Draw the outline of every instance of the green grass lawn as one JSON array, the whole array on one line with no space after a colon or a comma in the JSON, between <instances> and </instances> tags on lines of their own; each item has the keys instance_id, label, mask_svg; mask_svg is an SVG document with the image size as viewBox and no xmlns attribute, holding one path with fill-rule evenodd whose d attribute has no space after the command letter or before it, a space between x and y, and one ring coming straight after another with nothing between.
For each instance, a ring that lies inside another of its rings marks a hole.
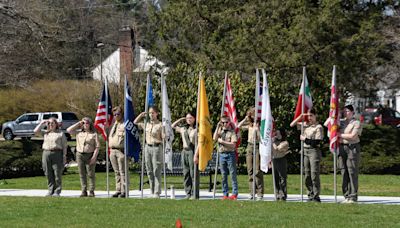
<instances>
[{"instance_id":1,"label":"green grass lawn","mask_svg":"<svg viewBox=\"0 0 400 228\"><path fill-rule=\"evenodd\" d=\"M176 220L180 219L184 227L337 227L391 227L400 226L398 217L399 205L369 205L363 204L347 205L330 203L268 202L205 200L196 201L178 200L172 200L100 198L8 197L0 197L0 227L53 227L57 226L66 227L174 227ZM400 196L400 176L386 175L360 175L360 195ZM44 176L39 177L8 179L0 182L0 189L46 189L46 180ZM70 168L63 178L63 189L80 190L79 178L76 168ZM322 194L333 194L333 175L322 175L321 179L322 185ZM299 194L299 175L290 175L288 179L288 186L289 194ZM97 190L106 190L106 177L105 173L97 173ZM247 175L239 175L239 192L247 195ZM174 184L176 189L182 188L182 177L168 177L168 185ZM266 193L272 194L272 180L271 175L265 175L265 181ZM131 189L138 189L138 174L131 174ZM113 173L110 173L110 190L114 191L114 184ZM202 188L207 189L208 177L202 177ZM339 174L338 179L339 187L341 179ZM340 186L337 192L340 196ZM218 191L222 188L218 185Z\"/></svg>"},{"instance_id":2,"label":"green grass lawn","mask_svg":"<svg viewBox=\"0 0 400 228\"><path fill-rule=\"evenodd\" d=\"M304 203L266 202L236 201L204 200L197 201L177 200L132 199L104 198L78 198L0 197L0 215L1 227L142 227L174 227L176 219L180 219L184 227L313 227L393 227L400 226L398 216L399 206L387 205L356 205Z\"/></svg>"},{"instance_id":3,"label":"green grass lawn","mask_svg":"<svg viewBox=\"0 0 400 228\"><path fill-rule=\"evenodd\" d=\"M396 196L400 197L400 176L390 175L359 175L359 192L361 196ZM43 175L38 177L9 179L0 181L0 189L46 189L46 179ZM70 190L80 190L79 176L76 168L69 168L67 173L63 177L63 189ZM321 175L321 195L333 195L333 175ZM300 194L300 175L289 175L288 180L288 185L287 189L289 194ZM96 190L106 190L106 173L96 173ZM239 192L243 194L249 194L247 179L247 175L238 175L239 188ZM167 176L167 186L174 185L176 189L183 189L182 181L182 177ZM272 176L268 174L264 176L265 186L265 194L273 194L272 180ZM130 178L131 184L130 189L139 189L139 175L132 172ZM201 176L201 189L208 189L209 176ZM110 189L112 192L115 188L114 173L110 173L109 177ZM341 195L341 175L337 175L337 184L338 195ZM218 185L217 190L221 192L221 185ZM221 175L218 175L218 180L221 181ZM306 193L305 186L304 188L304 193ZM146 176L144 180L148 180ZM144 188L148 188L147 184Z\"/></svg>"}]
</instances>

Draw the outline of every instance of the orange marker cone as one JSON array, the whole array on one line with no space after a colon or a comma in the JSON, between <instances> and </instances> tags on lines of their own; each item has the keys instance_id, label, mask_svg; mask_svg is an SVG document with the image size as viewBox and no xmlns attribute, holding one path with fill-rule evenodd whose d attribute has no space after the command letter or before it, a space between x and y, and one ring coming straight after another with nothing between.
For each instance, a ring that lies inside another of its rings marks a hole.
<instances>
[{"instance_id":1,"label":"orange marker cone","mask_svg":"<svg viewBox=\"0 0 400 228\"><path fill-rule=\"evenodd\" d=\"M176 228L182 228L183 227L180 219L179 218L177 219L175 224Z\"/></svg>"}]
</instances>

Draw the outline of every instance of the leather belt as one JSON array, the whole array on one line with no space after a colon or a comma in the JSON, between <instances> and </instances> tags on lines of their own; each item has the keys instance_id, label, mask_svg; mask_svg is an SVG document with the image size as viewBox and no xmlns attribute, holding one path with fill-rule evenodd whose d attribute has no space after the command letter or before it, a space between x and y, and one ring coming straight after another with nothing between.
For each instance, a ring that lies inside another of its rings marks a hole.
<instances>
[{"instance_id":1,"label":"leather belt","mask_svg":"<svg viewBox=\"0 0 400 228\"><path fill-rule=\"evenodd\" d=\"M147 144L147 146L152 147L158 147L162 144Z\"/></svg>"}]
</instances>

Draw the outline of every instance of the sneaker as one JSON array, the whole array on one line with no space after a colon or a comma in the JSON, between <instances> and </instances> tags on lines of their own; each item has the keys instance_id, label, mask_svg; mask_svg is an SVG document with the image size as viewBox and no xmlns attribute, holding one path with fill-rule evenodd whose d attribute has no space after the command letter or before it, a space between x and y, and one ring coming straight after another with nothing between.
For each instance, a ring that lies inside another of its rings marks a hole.
<instances>
[{"instance_id":1,"label":"sneaker","mask_svg":"<svg viewBox=\"0 0 400 228\"><path fill-rule=\"evenodd\" d=\"M82 191L81 195L79 196L82 197L87 197L88 196L87 191Z\"/></svg>"},{"instance_id":2,"label":"sneaker","mask_svg":"<svg viewBox=\"0 0 400 228\"><path fill-rule=\"evenodd\" d=\"M339 203L344 204L350 203L349 202L349 200L351 200L347 198Z\"/></svg>"},{"instance_id":3,"label":"sneaker","mask_svg":"<svg viewBox=\"0 0 400 228\"><path fill-rule=\"evenodd\" d=\"M356 201L353 199L349 199L348 202L349 204L353 204L357 202L358 201Z\"/></svg>"},{"instance_id":4,"label":"sneaker","mask_svg":"<svg viewBox=\"0 0 400 228\"><path fill-rule=\"evenodd\" d=\"M232 194L229 198L231 200L237 200L237 195L236 194Z\"/></svg>"},{"instance_id":5,"label":"sneaker","mask_svg":"<svg viewBox=\"0 0 400 228\"><path fill-rule=\"evenodd\" d=\"M189 194L187 195L186 195L184 199L186 200L191 199L192 196Z\"/></svg>"},{"instance_id":6,"label":"sneaker","mask_svg":"<svg viewBox=\"0 0 400 228\"><path fill-rule=\"evenodd\" d=\"M224 195L222 199L222 200L226 200L231 198L229 197Z\"/></svg>"},{"instance_id":7,"label":"sneaker","mask_svg":"<svg viewBox=\"0 0 400 228\"><path fill-rule=\"evenodd\" d=\"M321 203L321 201L319 197L318 198L314 198L313 201L314 202Z\"/></svg>"},{"instance_id":8,"label":"sneaker","mask_svg":"<svg viewBox=\"0 0 400 228\"><path fill-rule=\"evenodd\" d=\"M95 195L94 191L90 191L88 196L91 197L95 197Z\"/></svg>"},{"instance_id":9,"label":"sneaker","mask_svg":"<svg viewBox=\"0 0 400 228\"><path fill-rule=\"evenodd\" d=\"M253 195L250 194L248 197L248 200L253 200Z\"/></svg>"},{"instance_id":10,"label":"sneaker","mask_svg":"<svg viewBox=\"0 0 400 228\"><path fill-rule=\"evenodd\" d=\"M49 197L50 197L54 194L50 192L49 192L44 196Z\"/></svg>"},{"instance_id":11,"label":"sneaker","mask_svg":"<svg viewBox=\"0 0 400 228\"><path fill-rule=\"evenodd\" d=\"M126 194L125 193L121 193L118 197L119 198L125 198L126 196Z\"/></svg>"},{"instance_id":12,"label":"sneaker","mask_svg":"<svg viewBox=\"0 0 400 228\"><path fill-rule=\"evenodd\" d=\"M256 199L256 201L262 201L263 200L263 196L257 196Z\"/></svg>"},{"instance_id":13,"label":"sneaker","mask_svg":"<svg viewBox=\"0 0 400 228\"><path fill-rule=\"evenodd\" d=\"M121 196L121 192L117 192L113 194L112 197L115 198L119 197L120 194Z\"/></svg>"},{"instance_id":14,"label":"sneaker","mask_svg":"<svg viewBox=\"0 0 400 228\"><path fill-rule=\"evenodd\" d=\"M55 197L60 197L60 193L56 193L51 196Z\"/></svg>"},{"instance_id":15,"label":"sneaker","mask_svg":"<svg viewBox=\"0 0 400 228\"><path fill-rule=\"evenodd\" d=\"M153 198L158 199L160 198L160 195L158 193L154 193L156 194L153 194Z\"/></svg>"}]
</instances>

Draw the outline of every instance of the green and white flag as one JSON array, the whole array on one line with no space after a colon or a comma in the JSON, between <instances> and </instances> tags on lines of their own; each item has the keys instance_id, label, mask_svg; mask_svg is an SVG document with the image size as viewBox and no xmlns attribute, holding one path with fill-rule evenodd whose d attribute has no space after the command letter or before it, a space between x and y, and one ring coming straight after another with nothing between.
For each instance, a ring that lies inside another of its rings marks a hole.
<instances>
[{"instance_id":1,"label":"green and white flag","mask_svg":"<svg viewBox=\"0 0 400 228\"><path fill-rule=\"evenodd\" d=\"M271 110L269 92L266 71L262 69L263 80L262 91L262 109L261 114L260 137L260 142L259 146L260 156L260 168L263 172L268 173L268 165L271 161L272 138L273 124L273 119Z\"/></svg>"}]
</instances>

